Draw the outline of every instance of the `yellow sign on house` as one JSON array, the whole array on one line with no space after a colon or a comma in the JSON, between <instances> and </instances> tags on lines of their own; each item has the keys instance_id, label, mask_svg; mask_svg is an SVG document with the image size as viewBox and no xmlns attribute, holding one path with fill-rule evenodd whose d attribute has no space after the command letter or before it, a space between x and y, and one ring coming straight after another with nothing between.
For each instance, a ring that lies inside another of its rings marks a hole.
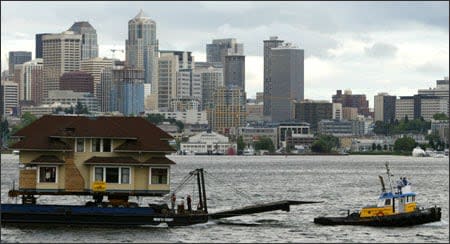
<instances>
[{"instance_id":1,"label":"yellow sign on house","mask_svg":"<svg viewBox=\"0 0 450 244\"><path fill-rule=\"evenodd\" d=\"M93 184L92 188L94 192L105 191L106 191L106 183L102 181L94 181Z\"/></svg>"}]
</instances>

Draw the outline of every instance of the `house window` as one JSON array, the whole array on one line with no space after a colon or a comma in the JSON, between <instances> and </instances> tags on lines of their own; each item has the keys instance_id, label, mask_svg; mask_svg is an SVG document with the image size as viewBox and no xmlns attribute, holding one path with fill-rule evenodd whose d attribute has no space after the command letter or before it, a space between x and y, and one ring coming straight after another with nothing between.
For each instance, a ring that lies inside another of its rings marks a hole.
<instances>
[{"instance_id":1,"label":"house window","mask_svg":"<svg viewBox=\"0 0 450 244\"><path fill-rule=\"evenodd\" d=\"M39 167L39 183L56 183L56 175L57 167L55 166L47 166L45 167Z\"/></svg>"},{"instance_id":2,"label":"house window","mask_svg":"<svg viewBox=\"0 0 450 244\"><path fill-rule=\"evenodd\" d=\"M167 181L168 175L168 169L166 168L151 168L151 184L168 184L168 179Z\"/></svg>"},{"instance_id":3,"label":"house window","mask_svg":"<svg viewBox=\"0 0 450 244\"><path fill-rule=\"evenodd\" d=\"M110 152L112 151L111 149L112 141L111 139L107 139L95 138L93 139L92 140L92 152Z\"/></svg>"},{"instance_id":4,"label":"house window","mask_svg":"<svg viewBox=\"0 0 450 244\"><path fill-rule=\"evenodd\" d=\"M94 181L103 181L107 183L124 184L130 184L130 168L128 167L95 167L94 170Z\"/></svg>"},{"instance_id":5,"label":"house window","mask_svg":"<svg viewBox=\"0 0 450 244\"><path fill-rule=\"evenodd\" d=\"M101 139L95 138L96 139L92 139L92 152L100 152L101 150Z\"/></svg>"},{"instance_id":6,"label":"house window","mask_svg":"<svg viewBox=\"0 0 450 244\"><path fill-rule=\"evenodd\" d=\"M84 139L78 138L76 140L76 152L84 152Z\"/></svg>"},{"instance_id":7,"label":"house window","mask_svg":"<svg viewBox=\"0 0 450 244\"><path fill-rule=\"evenodd\" d=\"M111 139L103 139L102 141L103 143L102 148L104 153L105 152L111 152Z\"/></svg>"}]
</instances>

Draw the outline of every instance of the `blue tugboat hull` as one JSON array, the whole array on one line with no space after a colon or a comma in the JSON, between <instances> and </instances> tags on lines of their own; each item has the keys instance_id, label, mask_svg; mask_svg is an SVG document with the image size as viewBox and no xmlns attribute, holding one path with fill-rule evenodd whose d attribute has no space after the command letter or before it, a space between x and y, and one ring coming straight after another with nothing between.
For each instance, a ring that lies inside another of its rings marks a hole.
<instances>
[{"instance_id":1,"label":"blue tugboat hull","mask_svg":"<svg viewBox=\"0 0 450 244\"><path fill-rule=\"evenodd\" d=\"M346 217L319 217L314 219L314 223L324 225L363 225L367 226L388 227L401 227L417 225L440 221L441 217L441 208L437 207L433 207L427 209L419 210L409 213L405 213L387 216L377 217L368 217L362 218L357 214L353 214Z\"/></svg>"},{"instance_id":2,"label":"blue tugboat hull","mask_svg":"<svg viewBox=\"0 0 450 244\"><path fill-rule=\"evenodd\" d=\"M94 207L74 205L44 205L10 204L1 204L1 220L2 224L22 223L31 224L48 223L48 224L87 225L157 225L165 222L169 226L183 226L208 222L208 215L203 213L195 214L180 214L166 213L168 214L157 213L154 208L148 207L125 208L113 207Z\"/></svg>"}]
</instances>

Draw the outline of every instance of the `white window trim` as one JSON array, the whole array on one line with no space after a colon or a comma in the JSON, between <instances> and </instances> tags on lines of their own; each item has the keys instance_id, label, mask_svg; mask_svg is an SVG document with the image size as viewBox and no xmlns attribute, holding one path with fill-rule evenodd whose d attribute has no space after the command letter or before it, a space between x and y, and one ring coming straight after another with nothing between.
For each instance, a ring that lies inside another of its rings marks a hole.
<instances>
[{"instance_id":1,"label":"white window trim","mask_svg":"<svg viewBox=\"0 0 450 244\"><path fill-rule=\"evenodd\" d=\"M149 185L169 185L170 179L170 167L149 167ZM167 184L152 184L151 181L152 176L151 171L153 169L167 169Z\"/></svg>"},{"instance_id":2,"label":"white window trim","mask_svg":"<svg viewBox=\"0 0 450 244\"><path fill-rule=\"evenodd\" d=\"M95 169L98 168L102 168L103 170L103 182L107 183L108 184L116 184L131 185L132 183L132 167L126 166L93 166L92 169L92 182L95 182ZM106 182L106 168L119 168L119 172L118 183L110 183ZM128 168L129 170L129 183L121 183L122 179L122 168Z\"/></svg>"},{"instance_id":3,"label":"white window trim","mask_svg":"<svg viewBox=\"0 0 450 244\"><path fill-rule=\"evenodd\" d=\"M100 139L100 151L97 152L104 152L103 149L103 140L105 139L109 139L110 141L110 151L108 152L113 152L113 139L109 138L91 138L91 152L96 152L98 151L93 151L93 141L97 139Z\"/></svg>"},{"instance_id":4,"label":"white window trim","mask_svg":"<svg viewBox=\"0 0 450 244\"><path fill-rule=\"evenodd\" d=\"M52 165L48 164L50 165L41 165L37 166L37 183L42 184L58 184L59 170L59 169L58 165ZM55 182L40 182L40 168L42 167L55 167L56 169Z\"/></svg>"},{"instance_id":5,"label":"white window trim","mask_svg":"<svg viewBox=\"0 0 450 244\"><path fill-rule=\"evenodd\" d=\"M83 151L81 152L87 152L86 149L86 140L83 138L75 138L75 152L78 152L78 140L83 140Z\"/></svg>"}]
</instances>

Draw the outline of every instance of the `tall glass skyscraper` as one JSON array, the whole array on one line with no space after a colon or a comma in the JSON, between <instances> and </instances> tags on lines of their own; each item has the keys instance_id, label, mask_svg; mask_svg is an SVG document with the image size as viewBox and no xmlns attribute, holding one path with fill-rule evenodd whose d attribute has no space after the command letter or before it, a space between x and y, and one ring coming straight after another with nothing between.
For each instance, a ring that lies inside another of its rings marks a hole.
<instances>
[{"instance_id":1,"label":"tall glass skyscraper","mask_svg":"<svg viewBox=\"0 0 450 244\"><path fill-rule=\"evenodd\" d=\"M157 65L158 41L156 38L156 22L147 17L142 10L135 17L128 22L128 38L126 41L126 66L133 69L140 69L144 70L144 79L145 83L156 84L157 74Z\"/></svg>"},{"instance_id":2,"label":"tall glass skyscraper","mask_svg":"<svg viewBox=\"0 0 450 244\"><path fill-rule=\"evenodd\" d=\"M72 31L76 34L78 34L82 35L81 46L81 60L91 59L92 58L98 57L98 50L97 35L96 31L89 22L85 21L80 21L82 22L76 22L70 27L69 31Z\"/></svg>"}]
</instances>

